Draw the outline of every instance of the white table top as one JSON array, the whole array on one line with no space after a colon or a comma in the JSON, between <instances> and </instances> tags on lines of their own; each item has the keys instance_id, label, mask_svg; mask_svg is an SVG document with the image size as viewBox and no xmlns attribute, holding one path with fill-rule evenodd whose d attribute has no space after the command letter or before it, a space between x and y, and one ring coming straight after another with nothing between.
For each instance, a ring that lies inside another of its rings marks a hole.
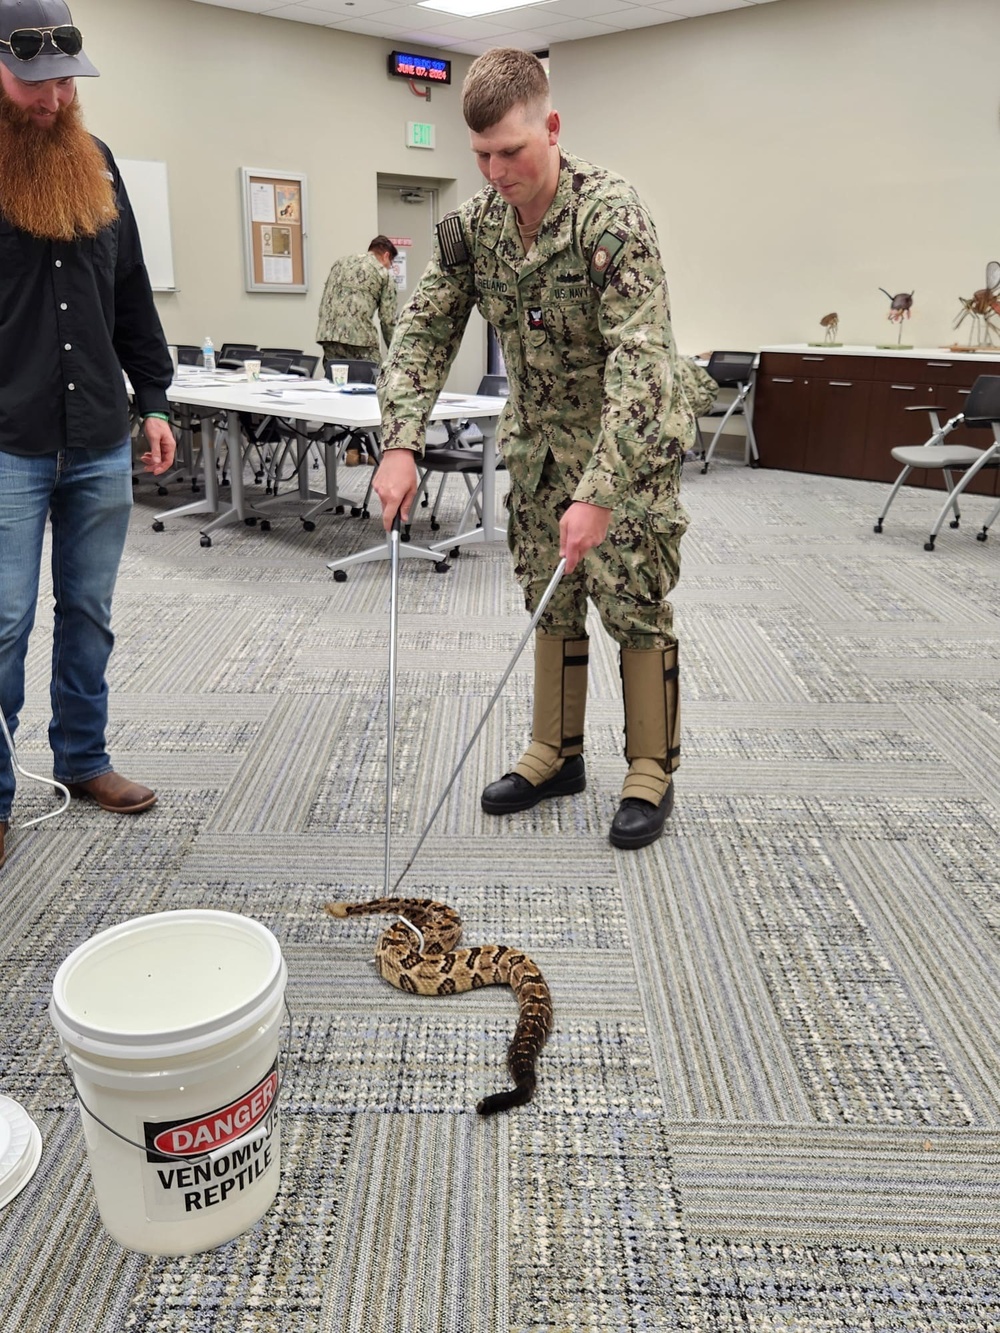
<instances>
[{"instance_id":1,"label":"white table top","mask_svg":"<svg viewBox=\"0 0 1000 1333\"><path fill-rule=\"evenodd\" d=\"M804 355L831 356L899 357L951 362L960 361L979 361L992 359L1000 361L1000 346L991 352L955 352L943 347L910 348L891 346L879 347L872 345L851 345L833 346L821 343L807 344L770 345L761 347L761 353L788 353Z\"/></svg>"},{"instance_id":2,"label":"white table top","mask_svg":"<svg viewBox=\"0 0 1000 1333\"><path fill-rule=\"evenodd\" d=\"M181 375L167 390L168 399L191 406L237 411L365 429L378 428L382 422L376 395L350 393L321 380L267 379L249 383L245 378L227 380L203 374ZM498 397L441 393L431 415L431 420L496 418L507 399Z\"/></svg>"}]
</instances>

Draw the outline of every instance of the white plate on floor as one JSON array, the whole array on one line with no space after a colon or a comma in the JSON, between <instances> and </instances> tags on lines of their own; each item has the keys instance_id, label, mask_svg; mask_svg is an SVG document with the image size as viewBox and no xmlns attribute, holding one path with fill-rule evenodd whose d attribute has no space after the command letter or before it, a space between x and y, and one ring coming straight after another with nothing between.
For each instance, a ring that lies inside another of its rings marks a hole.
<instances>
[{"instance_id":1,"label":"white plate on floor","mask_svg":"<svg viewBox=\"0 0 1000 1333\"><path fill-rule=\"evenodd\" d=\"M41 1154L41 1136L37 1127L20 1105L11 1099L0 1095L0 1209L10 1203L30 1180L38 1165Z\"/></svg>"}]
</instances>

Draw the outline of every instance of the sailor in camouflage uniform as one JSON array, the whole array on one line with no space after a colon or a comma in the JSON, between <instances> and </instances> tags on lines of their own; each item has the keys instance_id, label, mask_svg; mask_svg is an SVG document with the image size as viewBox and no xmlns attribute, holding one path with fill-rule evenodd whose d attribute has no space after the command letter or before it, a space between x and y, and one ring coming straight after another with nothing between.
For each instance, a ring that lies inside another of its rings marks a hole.
<instances>
[{"instance_id":1,"label":"sailor in camouflage uniform","mask_svg":"<svg viewBox=\"0 0 1000 1333\"><path fill-rule=\"evenodd\" d=\"M498 815L529 808L543 799L582 791L586 784L583 751L588 652L587 599L594 601L606 629L620 645L628 772L609 838L617 847L641 847L659 837L673 804L672 773L680 761L677 647L668 597L679 575L679 543L687 521L678 499L680 463L693 437L693 420L677 371L665 280L653 224L632 187L618 177L559 150L559 115L550 109L546 76L535 56L499 48L473 62L463 90L463 108L479 165L490 184L439 225L435 255L401 317L379 382L384 454L375 481L387 529L399 508L405 521L417 486L413 454L421 451L427 415L445 381L473 305L496 328L501 343L511 390L496 433L510 477L508 539L529 611L536 607L562 554L567 570L541 620L535 650L533 739L512 771L483 790L483 810Z\"/></svg>"},{"instance_id":2,"label":"sailor in camouflage uniform","mask_svg":"<svg viewBox=\"0 0 1000 1333\"><path fill-rule=\"evenodd\" d=\"M381 358L377 333L373 321L377 314L386 346L390 344L396 319L397 296L391 266L398 252L389 238L379 235L372 240L367 253L344 256L334 263L328 276L321 301L316 339L324 348L324 365L338 361L357 359L379 362Z\"/></svg>"}]
</instances>

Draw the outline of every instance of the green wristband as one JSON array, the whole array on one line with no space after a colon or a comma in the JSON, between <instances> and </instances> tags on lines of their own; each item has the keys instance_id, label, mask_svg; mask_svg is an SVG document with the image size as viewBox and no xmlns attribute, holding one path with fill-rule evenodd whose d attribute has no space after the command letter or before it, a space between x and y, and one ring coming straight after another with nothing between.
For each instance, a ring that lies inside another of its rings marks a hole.
<instances>
[{"instance_id":1,"label":"green wristband","mask_svg":"<svg viewBox=\"0 0 1000 1333\"><path fill-rule=\"evenodd\" d=\"M143 414L142 418L144 421L150 418L154 418L169 422L170 418L168 415L160 412L150 412Z\"/></svg>"}]
</instances>

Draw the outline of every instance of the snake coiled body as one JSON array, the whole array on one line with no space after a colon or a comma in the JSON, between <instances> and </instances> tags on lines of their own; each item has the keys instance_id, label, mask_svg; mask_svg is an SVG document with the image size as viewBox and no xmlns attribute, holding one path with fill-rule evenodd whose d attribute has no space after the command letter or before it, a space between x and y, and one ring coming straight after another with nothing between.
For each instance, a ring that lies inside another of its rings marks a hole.
<instances>
[{"instance_id":1,"label":"snake coiled body","mask_svg":"<svg viewBox=\"0 0 1000 1333\"><path fill-rule=\"evenodd\" d=\"M324 910L333 917L375 914L391 914L401 918L380 935L374 952L379 975L401 990L418 995L452 995L492 985L510 985L519 1004L519 1018L508 1050L507 1065L515 1087L505 1092L488 1095L477 1104L477 1111L484 1116L525 1103L532 1097L536 1082L535 1065L553 1023L550 991L537 965L524 952L503 944L454 949L461 936L462 922L455 910L433 899L382 898L360 903L326 903ZM423 937L423 948L408 923L412 923Z\"/></svg>"}]
</instances>

